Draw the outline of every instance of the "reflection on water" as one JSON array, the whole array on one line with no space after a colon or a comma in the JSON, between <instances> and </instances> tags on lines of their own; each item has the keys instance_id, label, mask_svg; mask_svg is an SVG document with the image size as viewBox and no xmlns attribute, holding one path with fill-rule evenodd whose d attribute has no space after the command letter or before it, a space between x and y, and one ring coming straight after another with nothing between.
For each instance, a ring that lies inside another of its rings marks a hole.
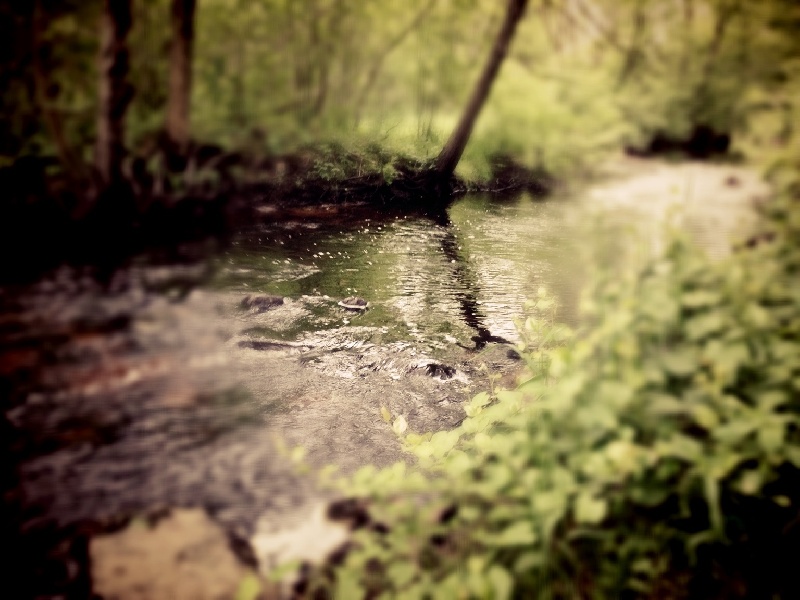
<instances>
[{"instance_id":1,"label":"reflection on water","mask_svg":"<svg viewBox=\"0 0 800 600\"><path fill-rule=\"evenodd\" d=\"M385 220L378 214L348 225L281 223L267 224L241 238L225 258L219 285L244 292L260 291L294 297L305 295L325 295L337 298L356 294L369 300L373 309L357 317L360 325L388 326L398 338L410 338L428 342L457 342L469 346L491 337L513 339L515 335L514 319L520 314L523 302L542 285L558 291L567 313L574 307L573 270L575 253L566 249L575 242L565 219L566 202L538 202L526 195L498 204L483 195L463 197L450 210L447 220L434 220L426 216L400 217ZM339 322L330 322L329 327L340 326Z\"/></svg>"},{"instance_id":2,"label":"reflection on water","mask_svg":"<svg viewBox=\"0 0 800 600\"><path fill-rule=\"evenodd\" d=\"M355 294L368 298L374 308L359 318L359 324L387 326L399 337L414 338L433 343L454 338L466 346L490 335L513 340L516 336L514 322L527 298L533 297L542 285L559 299L559 319L574 323L582 283L597 264L612 270L642 260L661 251L667 225L684 230L714 256L723 255L729 247L729 239L743 222L752 221L750 199L766 191L751 173L729 175L729 167L689 163L684 165L646 165L646 170L626 179L617 178L573 197L559 197L542 203L525 194L501 201L482 195L469 195L454 203L444 220L422 216L386 218L378 214L335 224L309 221L265 224L243 237L225 259L228 263L219 283L228 289L255 290L291 296L319 294L338 298ZM644 168L634 161L630 168Z\"/></svg>"}]
</instances>

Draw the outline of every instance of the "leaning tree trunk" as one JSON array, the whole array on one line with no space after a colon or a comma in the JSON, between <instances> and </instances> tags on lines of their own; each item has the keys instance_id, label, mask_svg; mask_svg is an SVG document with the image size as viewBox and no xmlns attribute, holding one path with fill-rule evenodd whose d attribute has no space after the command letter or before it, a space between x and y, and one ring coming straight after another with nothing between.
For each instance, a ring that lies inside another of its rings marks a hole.
<instances>
[{"instance_id":1,"label":"leaning tree trunk","mask_svg":"<svg viewBox=\"0 0 800 600\"><path fill-rule=\"evenodd\" d=\"M517 26L524 13L528 0L508 0L505 18L502 26L495 40L491 53L461 118L441 152L434 163L434 171L442 178L450 177L453 173L460 160L480 111L488 96L495 78L506 55Z\"/></svg>"},{"instance_id":2,"label":"leaning tree trunk","mask_svg":"<svg viewBox=\"0 0 800 600\"><path fill-rule=\"evenodd\" d=\"M170 54L168 97L166 120L166 131L170 140L176 147L184 150L190 139L190 125L189 121L194 30L194 20L196 0L171 0L171 20L172 34Z\"/></svg>"},{"instance_id":3,"label":"leaning tree trunk","mask_svg":"<svg viewBox=\"0 0 800 600\"><path fill-rule=\"evenodd\" d=\"M100 27L101 31L99 65L99 98L95 163L104 185L110 185L120 180L122 160L124 155L124 119L133 91L128 81L129 65L129 54L127 44L127 36L132 26L131 0L104 0Z\"/></svg>"}]
</instances>

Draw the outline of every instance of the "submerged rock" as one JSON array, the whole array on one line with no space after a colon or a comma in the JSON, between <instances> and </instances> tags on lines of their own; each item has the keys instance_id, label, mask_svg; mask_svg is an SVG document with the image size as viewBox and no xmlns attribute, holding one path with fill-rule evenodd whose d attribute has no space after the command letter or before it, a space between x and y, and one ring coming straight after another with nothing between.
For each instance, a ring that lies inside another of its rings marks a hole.
<instances>
[{"instance_id":1,"label":"submerged rock","mask_svg":"<svg viewBox=\"0 0 800 600\"><path fill-rule=\"evenodd\" d=\"M264 312L276 307L284 304L284 300L283 297L270 295L247 295L240 303L241 307L247 309L254 309L259 313Z\"/></svg>"},{"instance_id":2,"label":"submerged rock","mask_svg":"<svg viewBox=\"0 0 800 600\"><path fill-rule=\"evenodd\" d=\"M365 299L355 296L351 296L345 298L338 303L338 305L349 310L360 311L364 311L368 309L369 303Z\"/></svg>"}]
</instances>

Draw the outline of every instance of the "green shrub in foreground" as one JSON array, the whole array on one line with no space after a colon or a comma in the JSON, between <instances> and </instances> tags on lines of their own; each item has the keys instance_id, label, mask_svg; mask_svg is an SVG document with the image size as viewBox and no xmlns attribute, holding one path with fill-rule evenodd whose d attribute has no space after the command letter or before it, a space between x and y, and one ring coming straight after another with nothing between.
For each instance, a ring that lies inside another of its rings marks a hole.
<instances>
[{"instance_id":1,"label":"green shrub in foreground","mask_svg":"<svg viewBox=\"0 0 800 600\"><path fill-rule=\"evenodd\" d=\"M457 430L405 436L406 447L420 459L418 469L399 464L384 470L364 469L346 483L346 493L369 498L373 520L389 526L361 529L344 563L332 571L315 573L310 590L338 598L379 597L424 598L563 598L800 597L796 568L800 563L800 234L800 216L789 201L774 204L769 223L775 239L712 264L678 239L662 258L628 280L598 282L584 309L591 326L548 349L543 335L559 340L564 330L540 327L531 319L522 324L523 354L534 375L514 390L479 394L466 406L467 418Z\"/></svg>"}]
</instances>

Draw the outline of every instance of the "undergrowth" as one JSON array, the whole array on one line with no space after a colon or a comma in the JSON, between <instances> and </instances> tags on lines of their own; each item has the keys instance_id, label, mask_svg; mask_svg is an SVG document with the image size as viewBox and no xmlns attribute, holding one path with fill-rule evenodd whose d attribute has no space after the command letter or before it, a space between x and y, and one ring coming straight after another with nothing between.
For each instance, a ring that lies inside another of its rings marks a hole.
<instances>
[{"instance_id":1,"label":"undergrowth","mask_svg":"<svg viewBox=\"0 0 800 600\"><path fill-rule=\"evenodd\" d=\"M598 278L582 307L585 326L574 333L530 317L521 323L521 352L530 374L516 389L479 393L466 406L466 418L457 429L423 435L408 432L400 417L392 424L418 462L413 468L401 463L380 471L369 466L341 484L345 493L367 500L373 526L359 529L343 562L313 571L304 592L310 597L493 598L747 598L800 597L800 583L795 572L800 540L800 237L800 212L795 201L787 197L770 204L765 224L770 233L752 248L742 249L723 261L711 262L678 236L662 257L630 276ZM533 313L540 314L548 298L541 296Z\"/></svg>"}]
</instances>

